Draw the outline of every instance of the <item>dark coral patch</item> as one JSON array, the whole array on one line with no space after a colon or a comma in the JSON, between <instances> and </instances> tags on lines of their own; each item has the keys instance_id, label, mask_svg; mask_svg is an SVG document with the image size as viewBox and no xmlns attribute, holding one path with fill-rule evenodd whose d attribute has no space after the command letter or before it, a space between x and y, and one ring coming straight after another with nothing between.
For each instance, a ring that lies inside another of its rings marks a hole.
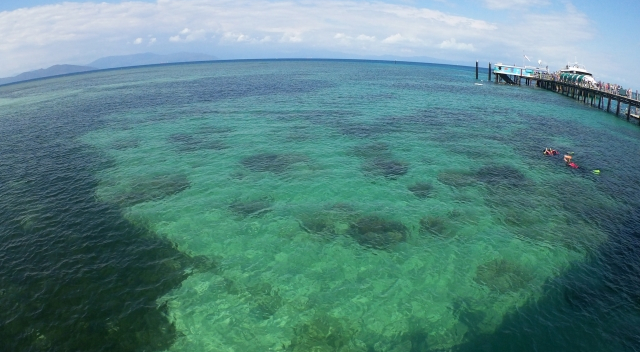
<instances>
[{"instance_id":1,"label":"dark coral patch","mask_svg":"<svg viewBox=\"0 0 640 352\"><path fill-rule=\"evenodd\" d=\"M354 208L347 204L341 203L337 203L320 211L302 215L299 218L300 227L307 232L325 238L331 239L338 235L343 235L351 222L357 217L357 212Z\"/></svg>"},{"instance_id":2,"label":"dark coral patch","mask_svg":"<svg viewBox=\"0 0 640 352\"><path fill-rule=\"evenodd\" d=\"M433 184L424 182L419 182L409 187L408 186L408 190L412 192L416 197L423 199L430 197L433 193L434 189Z\"/></svg>"},{"instance_id":3,"label":"dark coral patch","mask_svg":"<svg viewBox=\"0 0 640 352\"><path fill-rule=\"evenodd\" d=\"M174 195L183 191L190 187L190 183L185 175L177 174L179 175L161 175L146 179L142 179L134 182L129 190L116 199L116 203L126 207L135 205L141 203L152 201L156 201L166 197Z\"/></svg>"},{"instance_id":4,"label":"dark coral patch","mask_svg":"<svg viewBox=\"0 0 640 352\"><path fill-rule=\"evenodd\" d=\"M122 139L116 141L112 143L111 148L117 150L124 150L138 148L140 144L140 140L136 139Z\"/></svg>"},{"instance_id":5,"label":"dark coral patch","mask_svg":"<svg viewBox=\"0 0 640 352\"><path fill-rule=\"evenodd\" d=\"M367 352L367 348L354 346L352 342L356 335L357 331L353 331L348 329L343 326L344 322L341 321L328 315L324 316L317 315L310 321L294 328L294 336L286 351L293 352L302 352L315 351L319 352L340 351Z\"/></svg>"},{"instance_id":6,"label":"dark coral patch","mask_svg":"<svg viewBox=\"0 0 640 352\"><path fill-rule=\"evenodd\" d=\"M270 318L284 305L284 301L279 295L277 289L274 289L271 284L265 282L261 282L251 285L246 286L238 281L235 281L228 278L224 278L225 288L227 293L235 295L249 295L250 297L249 303L253 305L250 311L255 317L262 320L266 320Z\"/></svg>"},{"instance_id":7,"label":"dark coral patch","mask_svg":"<svg viewBox=\"0 0 640 352\"><path fill-rule=\"evenodd\" d=\"M225 127L211 126L203 126L198 129L198 133L203 134L224 134L228 133L233 132L233 129Z\"/></svg>"},{"instance_id":8,"label":"dark coral patch","mask_svg":"<svg viewBox=\"0 0 640 352\"><path fill-rule=\"evenodd\" d=\"M449 219L443 217L435 216L424 216L420 221L420 228L421 232L430 234L435 235L439 237L450 237L454 233L450 227L450 223Z\"/></svg>"},{"instance_id":9,"label":"dark coral patch","mask_svg":"<svg viewBox=\"0 0 640 352\"><path fill-rule=\"evenodd\" d=\"M247 291L251 296L255 304L255 305L251 310L252 314L263 320L271 318L284 304L284 300L279 295L277 290L272 287L269 283L263 282L255 285L247 287Z\"/></svg>"},{"instance_id":10,"label":"dark coral patch","mask_svg":"<svg viewBox=\"0 0 640 352\"><path fill-rule=\"evenodd\" d=\"M389 155L390 151L389 145L385 143L381 142L374 143L366 144L357 146L352 149L352 153L358 157L367 158L375 158L384 156Z\"/></svg>"},{"instance_id":11,"label":"dark coral patch","mask_svg":"<svg viewBox=\"0 0 640 352\"><path fill-rule=\"evenodd\" d=\"M191 134L181 133L173 134L168 137L168 141L180 152L192 152L200 150L222 150L228 148L228 146L222 142L217 140L210 140L205 136L199 135L195 136Z\"/></svg>"},{"instance_id":12,"label":"dark coral patch","mask_svg":"<svg viewBox=\"0 0 640 352\"><path fill-rule=\"evenodd\" d=\"M359 219L354 223L351 224L347 232L348 235L356 240L362 246L380 249L386 249L395 244L406 241L407 237L408 229L400 222L386 220L377 216L366 216Z\"/></svg>"},{"instance_id":13,"label":"dark coral patch","mask_svg":"<svg viewBox=\"0 0 640 352\"><path fill-rule=\"evenodd\" d=\"M362 138L366 138L381 134L386 132L385 129L378 125L363 124L349 123L342 123L339 127L341 133L348 136Z\"/></svg>"},{"instance_id":14,"label":"dark coral patch","mask_svg":"<svg viewBox=\"0 0 640 352\"><path fill-rule=\"evenodd\" d=\"M262 153L243 158L241 164L246 168L255 172L264 172L281 173L285 172L297 163L305 162L308 160L305 156L294 154L282 154Z\"/></svg>"},{"instance_id":15,"label":"dark coral patch","mask_svg":"<svg viewBox=\"0 0 640 352\"><path fill-rule=\"evenodd\" d=\"M395 179L407 173L409 168L409 163L383 158L375 158L366 162L363 167L363 171L367 174L374 176L381 176L390 179Z\"/></svg>"},{"instance_id":16,"label":"dark coral patch","mask_svg":"<svg viewBox=\"0 0 640 352\"><path fill-rule=\"evenodd\" d=\"M234 213L242 217L261 216L268 212L272 211L272 199L268 197L257 198L259 199L245 200L237 200L229 205L229 209Z\"/></svg>"},{"instance_id":17,"label":"dark coral patch","mask_svg":"<svg viewBox=\"0 0 640 352\"><path fill-rule=\"evenodd\" d=\"M530 185L530 182L520 170L508 165L487 165L489 166L484 166L476 171L475 176L477 180L490 186L497 186L518 187Z\"/></svg>"},{"instance_id":18,"label":"dark coral patch","mask_svg":"<svg viewBox=\"0 0 640 352\"><path fill-rule=\"evenodd\" d=\"M437 177L440 182L447 185L458 188L463 187L474 185L476 181L473 174L467 171L444 171L439 173Z\"/></svg>"},{"instance_id":19,"label":"dark coral patch","mask_svg":"<svg viewBox=\"0 0 640 352\"><path fill-rule=\"evenodd\" d=\"M494 259L483 264L478 267L474 279L476 283L487 286L490 290L498 292L514 292L523 289L534 279L533 275L518 264L504 259Z\"/></svg>"}]
</instances>

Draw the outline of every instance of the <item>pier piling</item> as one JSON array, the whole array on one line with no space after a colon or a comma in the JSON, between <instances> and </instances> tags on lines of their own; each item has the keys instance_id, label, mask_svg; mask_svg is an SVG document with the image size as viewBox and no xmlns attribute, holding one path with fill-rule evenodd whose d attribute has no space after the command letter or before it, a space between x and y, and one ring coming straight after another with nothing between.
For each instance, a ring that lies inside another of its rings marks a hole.
<instances>
[{"instance_id":1,"label":"pier piling","mask_svg":"<svg viewBox=\"0 0 640 352\"><path fill-rule=\"evenodd\" d=\"M554 91L555 92L566 96L591 107L596 107L600 110L605 109L605 98L606 100L606 110L608 113L612 112L612 101L616 102L615 111L616 116L620 116L622 112L629 121L632 116L640 122L640 95L637 89L635 94L629 89L624 96L614 89L607 90L600 84L597 85L574 81L557 75L543 72L536 72L532 69L508 65L497 65L492 69L492 64L489 63L488 81L491 81L491 75L494 74L496 83L507 83L511 85L523 85L531 86L535 84L536 87ZM476 80L479 76L479 70L478 61L476 61Z\"/></svg>"},{"instance_id":2,"label":"pier piling","mask_svg":"<svg viewBox=\"0 0 640 352\"><path fill-rule=\"evenodd\" d=\"M478 73L479 73L478 61L476 61L476 79L477 81L479 77Z\"/></svg>"}]
</instances>

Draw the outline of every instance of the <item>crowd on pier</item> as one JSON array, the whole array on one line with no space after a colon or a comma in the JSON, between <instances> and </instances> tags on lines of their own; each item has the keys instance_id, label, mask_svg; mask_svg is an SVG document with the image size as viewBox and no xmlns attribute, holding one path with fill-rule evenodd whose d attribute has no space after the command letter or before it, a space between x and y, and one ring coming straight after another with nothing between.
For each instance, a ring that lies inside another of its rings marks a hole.
<instances>
[{"instance_id":1,"label":"crowd on pier","mask_svg":"<svg viewBox=\"0 0 640 352\"><path fill-rule=\"evenodd\" d=\"M571 80L566 78L561 77L561 73L550 73L540 72L536 75L538 79L542 79L573 84L585 88L595 89L604 92L612 94L620 95L625 97L638 99L639 97L637 90L634 95L634 93L631 88L624 90L621 85L602 82L601 81L595 82L586 80L580 81Z\"/></svg>"}]
</instances>

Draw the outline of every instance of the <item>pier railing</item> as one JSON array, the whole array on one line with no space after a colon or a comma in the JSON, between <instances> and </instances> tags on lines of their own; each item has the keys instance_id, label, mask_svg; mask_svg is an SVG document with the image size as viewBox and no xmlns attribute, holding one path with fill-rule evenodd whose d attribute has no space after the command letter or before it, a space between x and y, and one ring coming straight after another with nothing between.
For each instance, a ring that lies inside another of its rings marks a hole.
<instances>
[{"instance_id":1,"label":"pier railing","mask_svg":"<svg viewBox=\"0 0 640 352\"><path fill-rule=\"evenodd\" d=\"M619 86L609 84L608 90L606 83L593 84L592 82L570 82L555 74L551 74L541 73L536 76L535 80L538 87L556 92L573 98L600 109L606 109L609 113L612 108L612 102L616 101L616 115L625 114L628 120L632 117L640 120L640 104L637 91L634 95L629 89L624 94L620 94Z\"/></svg>"},{"instance_id":2,"label":"pier railing","mask_svg":"<svg viewBox=\"0 0 640 352\"><path fill-rule=\"evenodd\" d=\"M635 95L631 89L626 90L621 95L621 86L602 82L595 82L591 79L579 78L543 71L536 68L521 67L498 64L493 70L490 62L488 68L488 81L492 81L492 74L495 75L495 83L503 82L514 85L531 85L535 82L535 86L566 95L600 109L604 109L606 104L606 111L611 112L612 102L616 101L616 115L625 114L628 121L632 117L640 121L640 97L636 89ZM476 79L479 79L479 64L476 60Z\"/></svg>"}]
</instances>

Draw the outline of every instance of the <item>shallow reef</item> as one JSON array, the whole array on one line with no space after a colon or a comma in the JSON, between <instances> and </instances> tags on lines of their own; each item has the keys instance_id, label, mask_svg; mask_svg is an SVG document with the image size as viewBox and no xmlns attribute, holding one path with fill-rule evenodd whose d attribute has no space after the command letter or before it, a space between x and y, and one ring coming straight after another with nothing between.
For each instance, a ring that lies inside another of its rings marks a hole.
<instances>
[{"instance_id":1,"label":"shallow reef","mask_svg":"<svg viewBox=\"0 0 640 352\"><path fill-rule=\"evenodd\" d=\"M179 133L177 134L173 134L168 137L168 141L180 152L192 152L200 150L221 150L226 149L229 147L221 141L217 140L212 140L202 135L196 135L185 133Z\"/></svg>"},{"instance_id":2,"label":"shallow reef","mask_svg":"<svg viewBox=\"0 0 640 352\"><path fill-rule=\"evenodd\" d=\"M445 238L455 235L455 231L451 227L451 221L449 218L442 216L429 215L420 219L420 232L423 233L434 235L438 237Z\"/></svg>"},{"instance_id":3,"label":"shallow reef","mask_svg":"<svg viewBox=\"0 0 640 352\"><path fill-rule=\"evenodd\" d=\"M363 166L363 170L366 174L374 176L380 176L384 177L388 179L396 179L404 175L408 172L409 167L408 163L385 158L374 158L367 161Z\"/></svg>"},{"instance_id":4,"label":"shallow reef","mask_svg":"<svg viewBox=\"0 0 640 352\"><path fill-rule=\"evenodd\" d=\"M408 229L400 222L388 220L382 218L374 215L362 217L350 225L347 232L348 235L356 240L361 246L379 249L387 249L398 243L406 241L408 232Z\"/></svg>"},{"instance_id":5,"label":"shallow reef","mask_svg":"<svg viewBox=\"0 0 640 352\"><path fill-rule=\"evenodd\" d=\"M531 182L527 178L520 170L508 165L488 165L482 167L475 172L475 177L478 181L490 186L498 186L516 188L526 186L530 186Z\"/></svg>"},{"instance_id":6,"label":"shallow reef","mask_svg":"<svg viewBox=\"0 0 640 352\"><path fill-rule=\"evenodd\" d=\"M115 199L115 202L122 206L127 207L146 202L159 200L163 198L177 194L189 188L191 184L186 176L182 174L177 174L173 175L160 175L146 179L141 179L133 182L129 190Z\"/></svg>"},{"instance_id":7,"label":"shallow reef","mask_svg":"<svg viewBox=\"0 0 640 352\"><path fill-rule=\"evenodd\" d=\"M117 140L111 144L111 149L118 150L124 150L138 148L140 144L140 140L138 139L119 139L121 140Z\"/></svg>"},{"instance_id":8,"label":"shallow reef","mask_svg":"<svg viewBox=\"0 0 640 352\"><path fill-rule=\"evenodd\" d=\"M437 177L438 181L449 186L455 187L457 188L471 186L477 183L473 173L468 171L460 170L449 170L440 172Z\"/></svg>"},{"instance_id":9,"label":"shallow reef","mask_svg":"<svg viewBox=\"0 0 640 352\"><path fill-rule=\"evenodd\" d=\"M495 259L478 266L474 280L478 284L484 285L492 291L501 292L514 292L525 288L534 278L532 274L524 268L518 264L505 259Z\"/></svg>"},{"instance_id":10,"label":"shallow reef","mask_svg":"<svg viewBox=\"0 0 640 352\"><path fill-rule=\"evenodd\" d=\"M250 295L251 305L252 305L251 314L255 317L261 320L265 320L271 318L285 303L278 293L277 289L275 289L267 282L260 282L248 285L244 285L228 278L224 278L225 288L228 294L237 295Z\"/></svg>"},{"instance_id":11,"label":"shallow reef","mask_svg":"<svg viewBox=\"0 0 640 352\"><path fill-rule=\"evenodd\" d=\"M292 166L297 163L307 162L308 158L302 155L296 154L285 154L263 153L252 155L241 160L243 166L251 171L258 172L284 173Z\"/></svg>"},{"instance_id":12,"label":"shallow reef","mask_svg":"<svg viewBox=\"0 0 640 352\"><path fill-rule=\"evenodd\" d=\"M371 351L362 342L358 343L355 339L356 331L345 328L342 321L327 315L318 315L309 321L293 329L295 334L290 344L285 350L291 352L364 352Z\"/></svg>"},{"instance_id":13,"label":"shallow reef","mask_svg":"<svg viewBox=\"0 0 640 352\"><path fill-rule=\"evenodd\" d=\"M198 129L198 133L201 134L224 134L229 133L234 131L232 128L215 126L206 125L208 126L203 126Z\"/></svg>"},{"instance_id":14,"label":"shallow reef","mask_svg":"<svg viewBox=\"0 0 640 352\"><path fill-rule=\"evenodd\" d=\"M368 138L377 135L382 134L387 132L383 126L379 125L372 124L354 123L340 123L339 128L341 133L347 136L361 138Z\"/></svg>"},{"instance_id":15,"label":"shallow reef","mask_svg":"<svg viewBox=\"0 0 640 352\"><path fill-rule=\"evenodd\" d=\"M370 144L359 145L352 148L352 154L358 157L365 158L374 158L389 155L390 151L389 145L386 143L380 142L368 143Z\"/></svg>"},{"instance_id":16,"label":"shallow reef","mask_svg":"<svg viewBox=\"0 0 640 352\"><path fill-rule=\"evenodd\" d=\"M242 217L261 216L268 212L272 210L273 199L270 197L260 197L262 198L243 200L236 200L229 205L229 209L234 213Z\"/></svg>"},{"instance_id":17,"label":"shallow reef","mask_svg":"<svg viewBox=\"0 0 640 352\"><path fill-rule=\"evenodd\" d=\"M345 235L350 223L357 219L357 211L350 205L343 203L338 203L326 207L319 211L305 214L299 216L299 223L301 228L307 232L318 236L325 239L331 239L338 235Z\"/></svg>"},{"instance_id":18,"label":"shallow reef","mask_svg":"<svg viewBox=\"0 0 640 352\"><path fill-rule=\"evenodd\" d=\"M433 195L434 191L434 187L432 183L423 182L419 182L415 184L408 187L408 190L414 194L417 198L423 199L427 198Z\"/></svg>"}]
</instances>

